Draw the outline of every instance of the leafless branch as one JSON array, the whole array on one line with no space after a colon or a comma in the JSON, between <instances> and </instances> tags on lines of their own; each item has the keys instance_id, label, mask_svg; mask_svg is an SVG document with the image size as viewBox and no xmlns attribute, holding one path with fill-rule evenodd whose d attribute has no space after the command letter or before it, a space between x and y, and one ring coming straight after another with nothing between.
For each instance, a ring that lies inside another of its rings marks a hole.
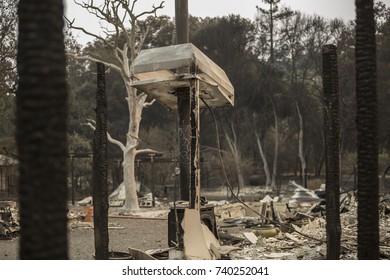
<instances>
[{"instance_id":1,"label":"leafless branch","mask_svg":"<svg viewBox=\"0 0 390 280\"><path fill-rule=\"evenodd\" d=\"M134 14L133 13L135 6L135 5L138 0L134 0L133 2L130 10L130 14Z\"/></svg>"},{"instance_id":2,"label":"leafless branch","mask_svg":"<svg viewBox=\"0 0 390 280\"><path fill-rule=\"evenodd\" d=\"M112 138L110 134L107 131L107 138L109 141L110 142L113 144L117 145L122 151L125 151L126 148L125 147L121 142L117 140Z\"/></svg>"},{"instance_id":3,"label":"leafless branch","mask_svg":"<svg viewBox=\"0 0 390 280\"><path fill-rule=\"evenodd\" d=\"M144 35L141 35L141 39L137 49L137 53L139 53L143 47L146 39L149 33L150 29L150 25L148 25Z\"/></svg>"},{"instance_id":4,"label":"leafless branch","mask_svg":"<svg viewBox=\"0 0 390 280\"><path fill-rule=\"evenodd\" d=\"M224 154L228 155L232 154L229 152L224 150L220 150L220 149L208 146L207 146L203 148L205 152L206 151L215 151L220 153L224 153Z\"/></svg>"},{"instance_id":5,"label":"leafless branch","mask_svg":"<svg viewBox=\"0 0 390 280\"><path fill-rule=\"evenodd\" d=\"M94 1L92 0L87 1L89 2L81 2L74 0L74 3L79 6L86 10L91 14L95 16L99 19L111 24L115 24L115 22L111 14L111 12L108 5L111 1L107 0L105 0L103 4L99 6L95 6Z\"/></svg>"},{"instance_id":6,"label":"leafless branch","mask_svg":"<svg viewBox=\"0 0 390 280\"><path fill-rule=\"evenodd\" d=\"M67 23L69 28L72 29L80 31L87 35L99 40L100 40L106 44L107 45L111 47L113 47L113 45L107 41L107 40L100 36L96 34L89 31L82 27L74 25L75 19L71 20L65 16L64 17L64 18L66 22Z\"/></svg>"},{"instance_id":7,"label":"leafless branch","mask_svg":"<svg viewBox=\"0 0 390 280\"><path fill-rule=\"evenodd\" d=\"M136 154L145 153L155 153L153 154L159 153L158 151L151 149L139 149L141 150L137 150L136 153Z\"/></svg>"},{"instance_id":8,"label":"leafless branch","mask_svg":"<svg viewBox=\"0 0 390 280\"><path fill-rule=\"evenodd\" d=\"M227 141L227 142L231 151L234 156L236 155L236 152L235 145L233 145L233 141L232 140L228 135L226 132L226 136L225 134Z\"/></svg>"},{"instance_id":9,"label":"leafless branch","mask_svg":"<svg viewBox=\"0 0 390 280\"><path fill-rule=\"evenodd\" d=\"M123 74L122 69L116 65L111 63L109 63L100 59L95 58L89 55L79 55L71 53L67 53L67 56L71 57L78 60L88 60L94 62L99 62L104 64L108 67L115 70L121 74Z\"/></svg>"},{"instance_id":10,"label":"leafless branch","mask_svg":"<svg viewBox=\"0 0 390 280\"><path fill-rule=\"evenodd\" d=\"M151 10L143 12L137 15L136 14L136 19L137 19L145 15L153 15L157 16L156 15L157 10L164 8L164 5L165 1L163 1L157 6L153 5ZM136 2L135 0L134 2Z\"/></svg>"},{"instance_id":11,"label":"leafless branch","mask_svg":"<svg viewBox=\"0 0 390 280\"><path fill-rule=\"evenodd\" d=\"M145 107L143 108L146 108L154 104L156 100L157 99L153 99L153 100L149 102L145 102L143 106Z\"/></svg>"},{"instance_id":12,"label":"leafless branch","mask_svg":"<svg viewBox=\"0 0 390 280\"><path fill-rule=\"evenodd\" d=\"M119 141L115 139L113 139L111 135L107 132L107 138L111 143L116 145L123 151L125 151L125 146ZM83 124L81 124L89 127L93 130L97 129L96 128L96 122L92 119L87 119L87 122Z\"/></svg>"}]
</instances>

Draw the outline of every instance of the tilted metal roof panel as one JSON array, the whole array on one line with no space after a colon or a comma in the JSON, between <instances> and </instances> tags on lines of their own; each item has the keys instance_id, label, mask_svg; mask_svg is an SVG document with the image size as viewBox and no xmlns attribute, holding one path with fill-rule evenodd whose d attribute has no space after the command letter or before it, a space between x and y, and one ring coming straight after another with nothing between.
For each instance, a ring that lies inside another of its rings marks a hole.
<instances>
[{"instance_id":1,"label":"tilted metal roof panel","mask_svg":"<svg viewBox=\"0 0 390 280\"><path fill-rule=\"evenodd\" d=\"M230 106L234 105L234 89L224 70L215 63L191 43L175 45L165 47L142 50L131 66L131 73L137 79L133 81L132 86L142 91L156 99L171 109L176 109L177 103L175 93L178 88L190 86L192 80L197 78L200 82L200 95L205 102L211 107ZM178 73L177 69L187 67L190 72L186 74Z\"/></svg>"}]
</instances>

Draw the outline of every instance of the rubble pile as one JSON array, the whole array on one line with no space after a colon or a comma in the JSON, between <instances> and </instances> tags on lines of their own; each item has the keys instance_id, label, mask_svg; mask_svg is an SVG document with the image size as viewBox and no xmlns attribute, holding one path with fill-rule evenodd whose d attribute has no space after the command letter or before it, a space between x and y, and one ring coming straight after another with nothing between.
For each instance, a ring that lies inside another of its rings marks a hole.
<instances>
[{"instance_id":1,"label":"rubble pile","mask_svg":"<svg viewBox=\"0 0 390 280\"><path fill-rule=\"evenodd\" d=\"M18 215L18 209L15 201L0 201L0 239L11 239L20 229Z\"/></svg>"},{"instance_id":2,"label":"rubble pile","mask_svg":"<svg viewBox=\"0 0 390 280\"><path fill-rule=\"evenodd\" d=\"M309 200L302 199L305 195L297 200L298 195L292 195L290 200L285 200L282 204L279 197L273 198L267 196L258 203L251 204L255 211L247 209L244 205L239 203L229 204L217 207L216 212L218 219L221 244L237 246L237 250L230 252L229 257L234 260L269 259L283 259L294 260L298 259L311 260L317 260L326 259L326 235L325 204L322 198L311 196ZM357 202L352 191L340 195L340 217L342 230L341 241L341 259L357 259ZM380 216L380 244L381 258L390 259L390 197L383 197L379 206ZM252 213L257 212L257 217ZM296 189L301 192L301 188ZM253 232L256 238L253 238Z\"/></svg>"},{"instance_id":3,"label":"rubble pile","mask_svg":"<svg viewBox=\"0 0 390 280\"><path fill-rule=\"evenodd\" d=\"M307 190L292 181L281 195L273 197L271 193L266 194L256 201L231 203L227 201L205 201L206 211L201 213L181 207L183 205L177 205L179 210L177 215L184 215L180 224L184 232L184 255L190 259L217 259L250 260L275 259L282 260L319 260L326 259L327 250L326 243L326 207L324 199L313 191ZM347 191L340 194L341 248L340 259L357 260L357 200L353 191ZM390 260L390 195L381 197L379 206L380 230L380 258ZM16 203L2 201L0 205L0 239L10 239L20 230ZM69 227L71 231L79 228L88 230L93 229L93 207L89 198L68 210ZM158 207L151 209L147 207L136 213L125 215L121 214L119 207L111 207L109 211L109 217L122 218L168 220L173 205L158 203ZM169 247L146 253L147 257L151 256L158 259L178 259L183 258L183 252L174 247ZM203 218L211 214L210 209L215 217L215 221L211 219L214 224L206 225ZM124 228L118 223L109 223L109 229L123 230ZM132 248L132 252L144 258L145 254ZM212 205L209 210L208 205ZM202 240L198 239L203 236Z\"/></svg>"}]
</instances>

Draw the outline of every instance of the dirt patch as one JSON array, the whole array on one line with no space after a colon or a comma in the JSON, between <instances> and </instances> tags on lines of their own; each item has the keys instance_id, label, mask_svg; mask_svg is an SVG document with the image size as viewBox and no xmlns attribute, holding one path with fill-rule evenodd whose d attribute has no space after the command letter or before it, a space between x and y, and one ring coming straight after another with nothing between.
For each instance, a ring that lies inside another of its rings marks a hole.
<instances>
[{"instance_id":1,"label":"dirt patch","mask_svg":"<svg viewBox=\"0 0 390 280\"><path fill-rule=\"evenodd\" d=\"M168 223L167 219L159 218L141 218L119 217L109 217L109 247L111 251L128 252L128 247L136 248L142 250L165 248L168 246L168 240L167 233ZM92 223L79 223L71 220L69 224L68 234L69 258L73 260L92 260L94 252L94 232ZM19 251L19 236L9 240L0 240L0 260L15 260L19 258L18 249ZM82 212L82 207L76 210Z\"/></svg>"}]
</instances>

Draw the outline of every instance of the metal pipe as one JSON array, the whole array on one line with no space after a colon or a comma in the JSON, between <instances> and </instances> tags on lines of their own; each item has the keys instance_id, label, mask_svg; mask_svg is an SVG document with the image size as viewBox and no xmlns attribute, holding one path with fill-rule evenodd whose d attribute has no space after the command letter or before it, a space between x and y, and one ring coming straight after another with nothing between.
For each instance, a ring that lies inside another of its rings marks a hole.
<instances>
[{"instance_id":1,"label":"metal pipe","mask_svg":"<svg viewBox=\"0 0 390 280\"><path fill-rule=\"evenodd\" d=\"M189 19L188 6L188 0L175 0L175 16L176 38L176 44L188 43L189 41L189 24L188 17Z\"/></svg>"},{"instance_id":2,"label":"metal pipe","mask_svg":"<svg viewBox=\"0 0 390 280\"><path fill-rule=\"evenodd\" d=\"M72 154L71 159L71 193L72 205L75 205L75 193L74 176L74 157Z\"/></svg>"},{"instance_id":3,"label":"metal pipe","mask_svg":"<svg viewBox=\"0 0 390 280\"><path fill-rule=\"evenodd\" d=\"M150 154L149 153L151 164L151 180L150 180L152 195L152 207L155 207L155 182L154 177L155 179L154 161L154 156L157 154L152 154L154 153Z\"/></svg>"}]
</instances>

